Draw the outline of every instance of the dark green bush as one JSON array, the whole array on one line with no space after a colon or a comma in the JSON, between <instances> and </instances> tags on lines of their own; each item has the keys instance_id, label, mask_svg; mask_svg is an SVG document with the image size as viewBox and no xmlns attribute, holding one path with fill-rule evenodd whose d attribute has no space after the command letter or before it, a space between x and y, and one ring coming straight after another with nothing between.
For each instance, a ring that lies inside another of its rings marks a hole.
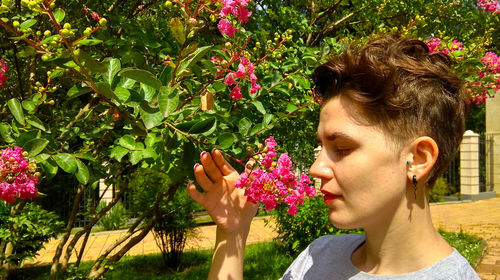
<instances>
[{"instance_id":1,"label":"dark green bush","mask_svg":"<svg viewBox=\"0 0 500 280\"><path fill-rule=\"evenodd\" d=\"M322 236L330 234L353 233L362 233L362 230L344 230L336 229L330 222L328 216L328 208L324 203L322 197L315 197L306 201L304 205L300 206L297 215L293 216L286 213L286 205L280 205L277 209L275 216L277 225L277 231L279 235L276 239L277 243L291 255L296 256L310 244L314 240Z\"/></svg>"},{"instance_id":2,"label":"dark green bush","mask_svg":"<svg viewBox=\"0 0 500 280\"><path fill-rule=\"evenodd\" d=\"M169 201L164 201L160 204L158 213L152 213L158 215L157 222L153 229L153 233L157 244L162 253L165 266L178 270L180 263L180 257L184 249L188 233L190 229L196 226L193 214L198 208L196 203L189 197L185 188L181 187L176 192L173 198ZM147 170L141 170L133 174L132 179L129 184L130 191L129 200L129 206L132 213L138 214L146 210L156 198L159 193L168 191L168 187L171 183L171 178L166 174L156 170L149 169Z\"/></svg>"},{"instance_id":3,"label":"dark green bush","mask_svg":"<svg viewBox=\"0 0 500 280\"><path fill-rule=\"evenodd\" d=\"M64 225L56 214L43 209L39 206L33 203L27 203L21 211L16 217L10 217L12 204L7 204L0 200L0 243L5 244L11 241L14 249L11 256L6 257L3 250L0 251L0 262L7 260L11 263L20 266L27 260L33 260L39 250L43 248L43 244L53 238L63 231ZM10 222L15 230L10 230L9 227Z\"/></svg>"}]
</instances>

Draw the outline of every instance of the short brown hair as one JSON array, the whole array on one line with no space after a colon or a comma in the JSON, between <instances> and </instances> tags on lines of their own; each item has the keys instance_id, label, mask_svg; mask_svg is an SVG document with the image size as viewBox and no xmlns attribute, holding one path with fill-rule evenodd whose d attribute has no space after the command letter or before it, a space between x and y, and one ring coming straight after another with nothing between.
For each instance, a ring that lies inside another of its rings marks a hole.
<instances>
[{"instance_id":1,"label":"short brown hair","mask_svg":"<svg viewBox=\"0 0 500 280\"><path fill-rule=\"evenodd\" d=\"M465 127L465 118L468 108L468 96L465 91L463 81L450 70L451 59L442 53L430 54L427 45L420 40L400 38L396 35L384 35L370 41L362 47L350 46L342 53L329 59L328 62L316 68L313 74L316 94L320 95L325 102L335 96L343 96L352 101L362 114L362 121L379 127L390 136L395 144L402 147L414 137L426 135L434 139L438 145L439 153L436 164L429 174L426 184L431 187L453 158L461 142Z\"/></svg>"}]
</instances>

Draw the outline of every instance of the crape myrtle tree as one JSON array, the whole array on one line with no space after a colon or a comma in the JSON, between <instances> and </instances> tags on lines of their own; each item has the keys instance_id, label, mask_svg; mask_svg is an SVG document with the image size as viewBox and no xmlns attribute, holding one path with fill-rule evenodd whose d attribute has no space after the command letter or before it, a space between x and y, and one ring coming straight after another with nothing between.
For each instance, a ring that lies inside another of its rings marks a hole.
<instances>
[{"instance_id":1,"label":"crape myrtle tree","mask_svg":"<svg viewBox=\"0 0 500 280\"><path fill-rule=\"evenodd\" d=\"M431 51L449 54L457 71L466 80L472 103L481 103L499 89L499 10L497 1L366 1L362 0L302 1L237 0L109 1L1 0L0 19L0 148L21 147L40 168L40 191L59 175L74 174L77 186L61 186L59 191L71 193L72 209L66 224L66 233L61 239L53 260L51 279L64 275L77 241L88 238L91 229L128 191L129 175L137 170L152 168L169 176L170 188L157 194L149 209L139 216L126 235L104 251L90 271L88 278L99 278L153 228L156 220L144 218L161 212L158 205L173 198L176 190L192 178L192 167L201 151L218 147L237 166L255 154L255 146L272 134L300 169L305 170L314 157L317 112L309 77L314 67L352 42L362 42L374 34L390 32L425 39ZM70 238L70 234L85 191L96 187L100 178L116 189L115 197L107 206L92 214L89 223ZM85 246L77 253L80 258Z\"/></svg>"}]
</instances>

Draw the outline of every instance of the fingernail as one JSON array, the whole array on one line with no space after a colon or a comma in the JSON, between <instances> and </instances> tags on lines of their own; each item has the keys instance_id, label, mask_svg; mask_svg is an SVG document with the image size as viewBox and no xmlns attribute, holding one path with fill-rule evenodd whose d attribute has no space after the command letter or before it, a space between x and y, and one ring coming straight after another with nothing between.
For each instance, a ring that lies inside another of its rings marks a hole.
<instances>
[{"instance_id":1,"label":"fingernail","mask_svg":"<svg viewBox=\"0 0 500 280\"><path fill-rule=\"evenodd\" d=\"M193 168L194 171L200 164L198 163L196 163Z\"/></svg>"},{"instance_id":2,"label":"fingernail","mask_svg":"<svg viewBox=\"0 0 500 280\"><path fill-rule=\"evenodd\" d=\"M216 151L218 150L215 148L214 147L211 151L212 154Z\"/></svg>"},{"instance_id":3,"label":"fingernail","mask_svg":"<svg viewBox=\"0 0 500 280\"><path fill-rule=\"evenodd\" d=\"M200 158L202 158L204 154L208 153L206 151L202 151L200 154Z\"/></svg>"}]
</instances>

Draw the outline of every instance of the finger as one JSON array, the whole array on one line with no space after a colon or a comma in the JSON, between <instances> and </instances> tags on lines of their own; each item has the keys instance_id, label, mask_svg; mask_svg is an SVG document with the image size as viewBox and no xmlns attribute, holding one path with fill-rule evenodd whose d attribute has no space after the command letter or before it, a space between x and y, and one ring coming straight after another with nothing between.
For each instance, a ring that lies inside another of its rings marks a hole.
<instances>
[{"instance_id":1,"label":"finger","mask_svg":"<svg viewBox=\"0 0 500 280\"><path fill-rule=\"evenodd\" d=\"M245 168L245 172L248 176L250 174L254 167L256 163L256 161L252 158L246 163Z\"/></svg>"},{"instance_id":2,"label":"finger","mask_svg":"<svg viewBox=\"0 0 500 280\"><path fill-rule=\"evenodd\" d=\"M212 156L216 165L217 165L220 170L224 176L231 174L236 171L226 160L223 156L221 151L216 149L215 149L213 150L212 151Z\"/></svg>"},{"instance_id":3,"label":"finger","mask_svg":"<svg viewBox=\"0 0 500 280\"><path fill-rule=\"evenodd\" d=\"M203 190L208 191L212 188L213 184L213 183L207 176L202 165L196 164L194 168L194 173L196 180Z\"/></svg>"},{"instance_id":4,"label":"finger","mask_svg":"<svg viewBox=\"0 0 500 280\"><path fill-rule=\"evenodd\" d=\"M204 205L205 199L205 195L204 195L197 190L194 184L188 184L187 189L189 195L193 200L202 205Z\"/></svg>"},{"instance_id":5,"label":"finger","mask_svg":"<svg viewBox=\"0 0 500 280\"><path fill-rule=\"evenodd\" d=\"M209 153L204 151L203 153L202 151L200 158L205 172L211 180L213 182L220 182L223 177L223 173L222 175L221 171L215 163L212 157Z\"/></svg>"}]
</instances>

